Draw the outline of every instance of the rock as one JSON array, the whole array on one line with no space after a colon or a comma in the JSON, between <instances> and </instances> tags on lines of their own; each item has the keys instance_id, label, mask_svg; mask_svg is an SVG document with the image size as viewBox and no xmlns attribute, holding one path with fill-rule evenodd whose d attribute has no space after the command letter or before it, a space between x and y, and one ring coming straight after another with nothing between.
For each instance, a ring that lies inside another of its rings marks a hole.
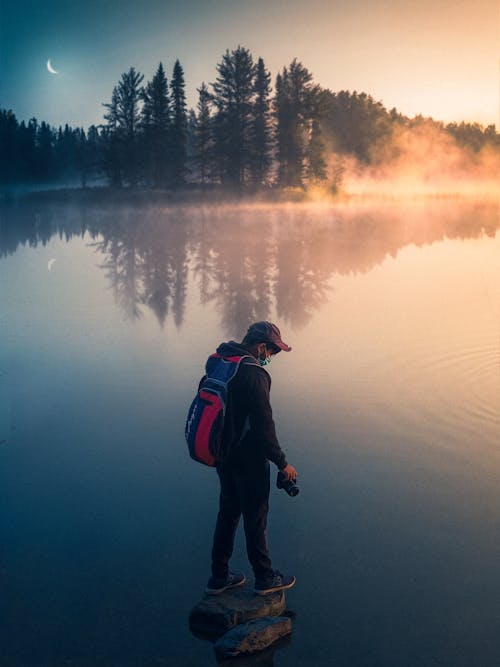
<instances>
[{"instance_id":1,"label":"rock","mask_svg":"<svg viewBox=\"0 0 500 667\"><path fill-rule=\"evenodd\" d=\"M285 611L285 596L283 591L264 596L257 596L250 590L243 588L229 590L219 596L205 595L201 601L192 609L189 619L190 625L193 630L204 633L223 633L236 626L257 618L278 616Z\"/></svg>"},{"instance_id":2,"label":"rock","mask_svg":"<svg viewBox=\"0 0 500 667\"><path fill-rule=\"evenodd\" d=\"M278 639L291 633L292 625L290 618L278 616L280 617L269 617L254 619L233 628L227 632L219 639L215 642L214 647L217 654L227 657L231 657L254 654L265 649Z\"/></svg>"}]
</instances>

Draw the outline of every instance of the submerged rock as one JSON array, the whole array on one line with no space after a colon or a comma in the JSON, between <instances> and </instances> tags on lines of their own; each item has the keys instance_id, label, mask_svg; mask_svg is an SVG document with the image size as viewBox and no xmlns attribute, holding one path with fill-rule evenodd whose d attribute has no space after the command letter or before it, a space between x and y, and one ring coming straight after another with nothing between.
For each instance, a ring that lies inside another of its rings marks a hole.
<instances>
[{"instance_id":1,"label":"submerged rock","mask_svg":"<svg viewBox=\"0 0 500 667\"><path fill-rule=\"evenodd\" d=\"M234 627L257 618L278 616L285 611L285 596L283 591L264 596L256 596L253 591L243 588L229 590L219 596L207 595L191 610L189 619L190 625L193 630L204 633L223 633Z\"/></svg>"},{"instance_id":2,"label":"submerged rock","mask_svg":"<svg viewBox=\"0 0 500 667\"><path fill-rule=\"evenodd\" d=\"M275 667L276 653L291 645L291 634L288 634L275 641L267 648L255 654L232 656L225 656L221 654L215 654L217 667Z\"/></svg>"},{"instance_id":3,"label":"submerged rock","mask_svg":"<svg viewBox=\"0 0 500 667\"><path fill-rule=\"evenodd\" d=\"M290 618L280 616L278 617L269 617L254 619L233 628L224 634L214 645L215 651L220 655L227 657L233 657L243 655L250 655L264 650L278 639L291 633L292 625Z\"/></svg>"}]
</instances>

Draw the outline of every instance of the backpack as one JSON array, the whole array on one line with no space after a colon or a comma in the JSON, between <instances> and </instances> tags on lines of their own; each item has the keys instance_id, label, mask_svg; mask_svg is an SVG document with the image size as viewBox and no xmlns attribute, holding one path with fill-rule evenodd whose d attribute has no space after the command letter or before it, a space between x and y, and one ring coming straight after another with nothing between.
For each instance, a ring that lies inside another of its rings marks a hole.
<instances>
[{"instance_id":1,"label":"backpack","mask_svg":"<svg viewBox=\"0 0 500 667\"><path fill-rule=\"evenodd\" d=\"M185 434L190 456L197 462L213 467L224 460L228 453L223 447L222 438L227 401L229 384L236 374L241 363L260 366L254 357L248 355L225 357L215 353L208 358L206 365L206 374L201 382L197 393L188 411L185 428Z\"/></svg>"}]
</instances>

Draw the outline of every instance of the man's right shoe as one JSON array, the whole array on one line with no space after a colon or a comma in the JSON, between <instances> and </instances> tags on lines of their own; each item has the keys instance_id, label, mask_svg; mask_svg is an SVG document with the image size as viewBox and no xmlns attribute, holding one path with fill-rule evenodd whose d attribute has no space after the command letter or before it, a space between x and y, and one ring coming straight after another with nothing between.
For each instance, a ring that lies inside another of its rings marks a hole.
<instances>
[{"instance_id":1,"label":"man's right shoe","mask_svg":"<svg viewBox=\"0 0 500 667\"><path fill-rule=\"evenodd\" d=\"M236 587L243 586L246 581L245 575L242 573L235 573L230 571L225 579L217 579L211 576L204 592L210 595L218 595L229 589Z\"/></svg>"},{"instance_id":2,"label":"man's right shoe","mask_svg":"<svg viewBox=\"0 0 500 667\"><path fill-rule=\"evenodd\" d=\"M280 591L289 589L294 586L296 579L293 575L285 575L275 569L273 578L269 580L262 580L256 579L255 584L255 593L261 596Z\"/></svg>"}]
</instances>

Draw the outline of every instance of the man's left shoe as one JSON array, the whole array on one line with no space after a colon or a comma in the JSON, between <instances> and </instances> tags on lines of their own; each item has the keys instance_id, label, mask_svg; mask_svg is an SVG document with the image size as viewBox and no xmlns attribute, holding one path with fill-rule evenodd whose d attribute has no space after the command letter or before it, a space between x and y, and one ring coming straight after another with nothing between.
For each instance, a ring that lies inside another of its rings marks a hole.
<instances>
[{"instance_id":1,"label":"man's left shoe","mask_svg":"<svg viewBox=\"0 0 500 667\"><path fill-rule=\"evenodd\" d=\"M218 595L231 588L232 588L244 585L246 581L246 576L242 573L235 573L230 571L226 578L220 579L210 577L206 588L205 593L212 595Z\"/></svg>"}]
</instances>

